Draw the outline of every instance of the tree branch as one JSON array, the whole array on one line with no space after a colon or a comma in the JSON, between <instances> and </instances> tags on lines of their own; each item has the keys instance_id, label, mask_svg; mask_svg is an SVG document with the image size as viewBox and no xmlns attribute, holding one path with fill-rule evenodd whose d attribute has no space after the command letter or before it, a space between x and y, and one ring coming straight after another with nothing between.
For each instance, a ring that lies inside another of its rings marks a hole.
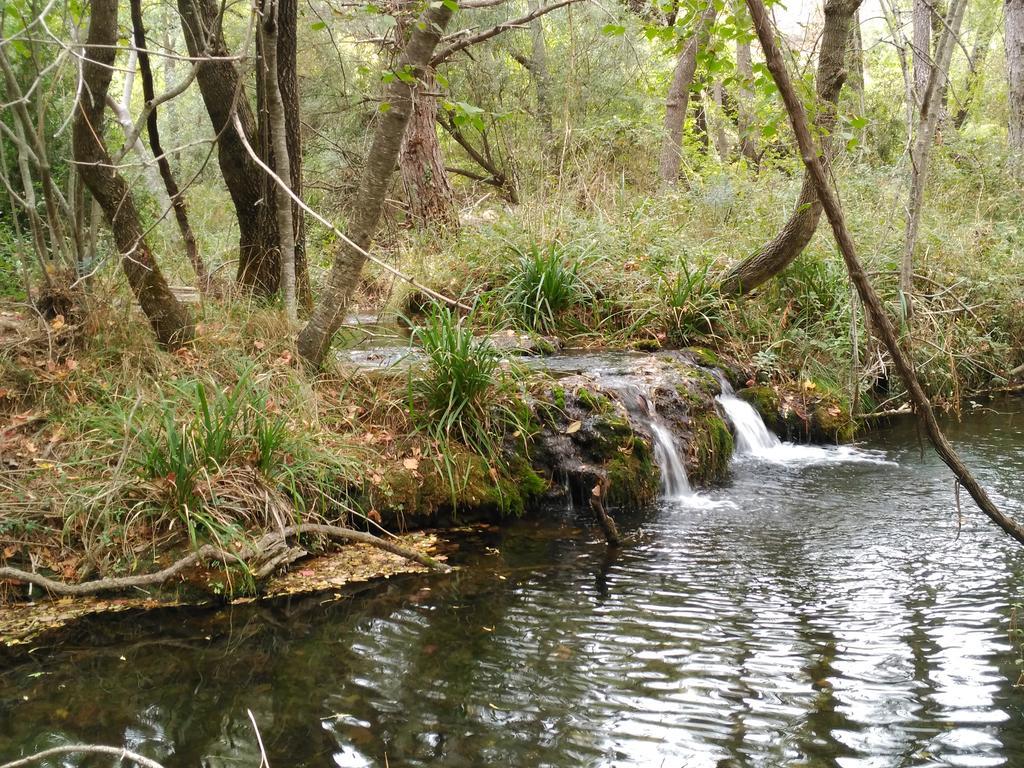
<instances>
[{"instance_id":1,"label":"tree branch","mask_svg":"<svg viewBox=\"0 0 1024 768\"><path fill-rule=\"evenodd\" d=\"M793 86L778 46L769 17L762 0L746 0L765 56L766 63L781 93L795 133L803 161L814 182L819 200L829 221L850 277L871 319L869 326L883 343L906 387L918 419L940 458L950 469L959 483L966 488L980 509L1007 534L1024 545L1024 526L1001 512L972 474L942 432L928 398L898 340L894 326L858 257L837 196L830 185L826 167L827 160L819 156L812 138L803 105Z\"/></svg>"},{"instance_id":2,"label":"tree branch","mask_svg":"<svg viewBox=\"0 0 1024 768\"><path fill-rule=\"evenodd\" d=\"M459 51L476 44L488 40L509 29L519 27L550 12L580 1L581 0L562 0L551 5L543 6L519 18L504 22L482 32L458 39L434 55L430 62L431 66L436 66L446 60ZM456 39L463 33L459 33L449 39Z\"/></svg>"},{"instance_id":3,"label":"tree branch","mask_svg":"<svg viewBox=\"0 0 1024 768\"><path fill-rule=\"evenodd\" d=\"M39 574L8 567L0 567L0 580L15 580L34 584L53 594L64 596L84 596L163 584L186 569L200 562L214 560L242 562L267 556L290 539L303 534L316 534L335 539L367 544L415 562L437 571L449 571L450 567L432 557L400 544L371 534L344 527L318 524L304 524L287 527L277 532L264 535L256 543L244 546L236 553L214 545L205 545L162 569L153 573L132 576L104 578L77 584L69 584L51 579Z\"/></svg>"}]
</instances>

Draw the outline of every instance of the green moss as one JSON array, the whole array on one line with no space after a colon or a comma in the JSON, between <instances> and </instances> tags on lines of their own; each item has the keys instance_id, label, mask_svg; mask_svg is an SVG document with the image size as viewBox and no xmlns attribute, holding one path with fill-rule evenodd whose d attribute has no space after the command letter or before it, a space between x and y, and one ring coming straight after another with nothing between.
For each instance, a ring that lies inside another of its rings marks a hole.
<instances>
[{"instance_id":1,"label":"green moss","mask_svg":"<svg viewBox=\"0 0 1024 768\"><path fill-rule=\"evenodd\" d=\"M560 409L564 410L566 406L566 393L564 388L560 387L554 387L551 391L552 400L555 406Z\"/></svg>"},{"instance_id":2,"label":"green moss","mask_svg":"<svg viewBox=\"0 0 1024 768\"><path fill-rule=\"evenodd\" d=\"M660 479L658 469L653 460L650 448L640 440L634 440L630 450L619 453L608 462L606 466L608 488L607 501L611 506L628 507L641 506L653 502L657 495Z\"/></svg>"},{"instance_id":3,"label":"green moss","mask_svg":"<svg viewBox=\"0 0 1024 768\"><path fill-rule=\"evenodd\" d=\"M733 437L725 421L716 413L705 413L694 418L692 423L693 429L691 480L700 483L720 482L728 476L729 464L734 450L734 442Z\"/></svg>"},{"instance_id":4,"label":"green moss","mask_svg":"<svg viewBox=\"0 0 1024 768\"><path fill-rule=\"evenodd\" d=\"M750 404L761 416L766 423L771 424L778 421L781 409L781 402L778 393L771 387L762 385L742 389L737 392L737 396Z\"/></svg>"},{"instance_id":5,"label":"green moss","mask_svg":"<svg viewBox=\"0 0 1024 768\"><path fill-rule=\"evenodd\" d=\"M632 350L639 351L654 352L660 350L662 346L660 341L655 338L642 338L634 341L629 345Z\"/></svg>"},{"instance_id":6,"label":"green moss","mask_svg":"<svg viewBox=\"0 0 1024 768\"><path fill-rule=\"evenodd\" d=\"M577 390L576 395L582 407L591 412L601 414L610 412L614 410L612 403L607 397L599 393L594 393L582 387Z\"/></svg>"},{"instance_id":7,"label":"green moss","mask_svg":"<svg viewBox=\"0 0 1024 768\"><path fill-rule=\"evenodd\" d=\"M705 347L690 346L683 350L690 354L702 365L712 368L717 368L722 366L723 364L717 353Z\"/></svg>"},{"instance_id":8,"label":"green moss","mask_svg":"<svg viewBox=\"0 0 1024 768\"><path fill-rule=\"evenodd\" d=\"M848 408L833 398L826 398L815 405L812 415L812 431L811 438L824 441L834 441L838 443L849 442L855 436L857 424L851 416Z\"/></svg>"},{"instance_id":9,"label":"green moss","mask_svg":"<svg viewBox=\"0 0 1024 768\"><path fill-rule=\"evenodd\" d=\"M609 461L636 442L631 426L625 418L613 415L605 415L594 419L591 428L595 439L588 446L589 451L597 461Z\"/></svg>"}]
</instances>

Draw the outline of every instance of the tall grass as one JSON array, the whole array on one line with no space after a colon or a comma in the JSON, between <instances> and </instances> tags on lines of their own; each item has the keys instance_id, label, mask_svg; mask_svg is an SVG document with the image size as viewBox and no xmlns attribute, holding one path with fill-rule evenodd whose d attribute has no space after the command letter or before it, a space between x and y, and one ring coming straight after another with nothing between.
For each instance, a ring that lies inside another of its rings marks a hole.
<instances>
[{"instance_id":1,"label":"tall grass","mask_svg":"<svg viewBox=\"0 0 1024 768\"><path fill-rule=\"evenodd\" d=\"M468 323L464 323L447 307L435 306L421 327L415 329L413 338L421 347L427 359L426 365L410 379L411 406L421 425L426 426L435 436L458 440L484 453L493 453L492 411L497 393L500 356L497 350L487 343L474 337Z\"/></svg>"},{"instance_id":2,"label":"tall grass","mask_svg":"<svg viewBox=\"0 0 1024 768\"><path fill-rule=\"evenodd\" d=\"M592 302L594 296L582 274L584 267L583 260L567 253L555 242L544 247L534 244L524 250L514 249L517 256L509 273L507 286L502 293L502 302L513 316L527 328L543 333L550 333L557 329L560 316L574 306Z\"/></svg>"}]
</instances>

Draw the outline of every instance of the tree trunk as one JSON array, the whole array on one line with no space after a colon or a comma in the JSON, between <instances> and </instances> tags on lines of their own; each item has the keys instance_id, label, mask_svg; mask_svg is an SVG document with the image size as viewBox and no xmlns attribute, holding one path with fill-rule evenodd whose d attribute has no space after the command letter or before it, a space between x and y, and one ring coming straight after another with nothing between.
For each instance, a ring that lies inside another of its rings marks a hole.
<instances>
[{"instance_id":1,"label":"tree trunk","mask_svg":"<svg viewBox=\"0 0 1024 768\"><path fill-rule=\"evenodd\" d=\"M278 22L277 78L284 106L290 176L290 188L297 196L302 197L302 153L300 109L297 69L297 42L298 0L277 0ZM296 291L299 305L308 310L312 308L312 296L309 279L305 235L305 212L292 200L292 218L294 234Z\"/></svg>"},{"instance_id":2,"label":"tree trunk","mask_svg":"<svg viewBox=\"0 0 1024 768\"><path fill-rule=\"evenodd\" d=\"M102 208L111 226L117 246L122 255L122 265L131 288L153 328L159 342L169 347L176 347L191 340L194 333L191 317L170 290L145 240L145 234L129 189L123 178L114 169L102 136L103 113L116 55L118 1L114 0L93 0L82 70L83 88L73 126L73 151L82 179Z\"/></svg>"},{"instance_id":3,"label":"tree trunk","mask_svg":"<svg viewBox=\"0 0 1024 768\"><path fill-rule=\"evenodd\" d=\"M427 68L412 90L412 113L402 141L399 157L399 167L411 218L419 228L440 227L454 230L459 227L454 191L445 168L443 155L437 133L437 85L432 69Z\"/></svg>"},{"instance_id":4,"label":"tree trunk","mask_svg":"<svg viewBox=\"0 0 1024 768\"><path fill-rule=\"evenodd\" d=\"M716 11L714 2L709 2L699 17L695 19L692 33L679 54L666 100L663 137L659 166L659 176L662 182L670 184L676 181L680 171L683 130L688 109L690 92L696 70L698 53L706 46Z\"/></svg>"},{"instance_id":5,"label":"tree trunk","mask_svg":"<svg viewBox=\"0 0 1024 768\"><path fill-rule=\"evenodd\" d=\"M547 63L547 52L542 19L537 18L530 21L531 51L528 70L532 77L536 94L537 110L537 119L539 123L546 143L550 143L553 136L553 115L552 102L550 94L550 78ZM542 4L540 0L529 0L528 7L531 12L539 9Z\"/></svg>"},{"instance_id":6,"label":"tree trunk","mask_svg":"<svg viewBox=\"0 0 1024 768\"><path fill-rule=\"evenodd\" d=\"M961 97L953 121L954 128L960 130L967 121L972 103L984 83L984 68L998 21L996 14L986 13L979 26L968 64L968 70L964 84L960 91Z\"/></svg>"},{"instance_id":7,"label":"tree trunk","mask_svg":"<svg viewBox=\"0 0 1024 768\"><path fill-rule=\"evenodd\" d=\"M914 94L916 110L920 110L928 82L931 69L932 55L931 43L932 35L932 0L912 0L912 42L913 58Z\"/></svg>"},{"instance_id":8,"label":"tree trunk","mask_svg":"<svg viewBox=\"0 0 1024 768\"><path fill-rule=\"evenodd\" d=\"M822 209L816 193L813 178L806 171L794 212L778 235L736 266L726 275L721 287L723 293L737 295L748 293L783 270L800 255L815 233ZM836 105L846 75L845 64L851 23L862 0L826 0L824 26L818 64L816 88L818 106L817 127L821 134L822 152L829 159L833 150L830 133L836 122Z\"/></svg>"},{"instance_id":9,"label":"tree trunk","mask_svg":"<svg viewBox=\"0 0 1024 768\"><path fill-rule=\"evenodd\" d=\"M864 73L863 39L859 12L859 8L851 20L851 25L848 52L847 78L846 82L851 91L855 94L858 100L858 105L863 111Z\"/></svg>"},{"instance_id":10,"label":"tree trunk","mask_svg":"<svg viewBox=\"0 0 1024 768\"><path fill-rule=\"evenodd\" d=\"M349 224L349 237L359 250L346 243L341 244L324 289L307 325L298 336L298 352L311 368L320 367L341 322L366 260L364 253L369 246L378 224L388 183L394 170L405 130L412 113L412 87L400 78L394 78L386 92L387 110L380 114ZM395 67L396 71L412 71L417 80L424 75L434 51L452 15L452 11L445 3L429 4L414 28Z\"/></svg>"},{"instance_id":11,"label":"tree trunk","mask_svg":"<svg viewBox=\"0 0 1024 768\"><path fill-rule=\"evenodd\" d=\"M805 166L813 179L850 277L870 318L869 326L886 347L897 371L905 383L918 420L942 461L950 468L958 483L966 489L984 514L1020 543L1024 543L1024 526L1001 512L974 477L941 431L930 402L899 342L893 325L859 260L841 208L831 186L832 181L827 173L827 158L820 157L814 144L803 107L789 78L762 0L746 0L765 53L768 67L779 88L791 120Z\"/></svg>"},{"instance_id":12,"label":"tree trunk","mask_svg":"<svg viewBox=\"0 0 1024 768\"><path fill-rule=\"evenodd\" d=\"M736 41L736 65L741 81L738 91L738 111L737 128L739 136L741 153L748 161L756 166L759 161L759 153L757 140L754 134L754 122L752 113L754 94L750 87L753 80L753 74L750 45L750 41L741 34Z\"/></svg>"},{"instance_id":13,"label":"tree trunk","mask_svg":"<svg viewBox=\"0 0 1024 768\"><path fill-rule=\"evenodd\" d=\"M290 188L292 175L290 169L285 110L278 79L278 0L262 0L261 7L260 33L261 37L262 59L260 63L265 88L268 114L268 138L272 146L276 172ZM295 232L292 219L292 201L287 191L278 184L271 182L276 200L275 208L280 247L280 286L287 317L293 323L297 319L295 244Z\"/></svg>"},{"instance_id":14,"label":"tree trunk","mask_svg":"<svg viewBox=\"0 0 1024 768\"><path fill-rule=\"evenodd\" d=\"M176 0L190 57L219 57L204 62L197 72L197 80L214 132L218 138L218 159L222 175L233 202L239 227L239 258L237 278L240 285L258 295L271 296L278 291L280 275L277 226L273 194L264 194L269 188L265 183L265 175L248 153L231 124L232 113L236 111L251 145L258 146L256 122L222 35L219 2L215 0Z\"/></svg>"},{"instance_id":15,"label":"tree trunk","mask_svg":"<svg viewBox=\"0 0 1024 768\"><path fill-rule=\"evenodd\" d=\"M211 290L211 277L202 258L199 254L196 239L189 221L185 199L175 180L169 161L162 148L160 140L157 108L152 108L147 117L147 131L151 150L154 156L183 241L187 257L197 277L199 290L205 293ZM142 79L144 97L148 105L155 100L155 88L146 40L141 0L130 0L130 8L134 42Z\"/></svg>"},{"instance_id":16,"label":"tree trunk","mask_svg":"<svg viewBox=\"0 0 1024 768\"><path fill-rule=\"evenodd\" d=\"M726 122L724 100L724 89L720 80L715 80L712 90L713 101L716 105L713 134L717 153L722 164L728 162L731 149L729 138L726 129Z\"/></svg>"},{"instance_id":17,"label":"tree trunk","mask_svg":"<svg viewBox=\"0 0 1024 768\"><path fill-rule=\"evenodd\" d=\"M1008 138L1011 149L1016 153L1024 152L1024 0L1006 0L1004 8L1005 28L1005 46L1007 67L1009 116L1008 129Z\"/></svg>"},{"instance_id":18,"label":"tree trunk","mask_svg":"<svg viewBox=\"0 0 1024 768\"><path fill-rule=\"evenodd\" d=\"M912 316L913 276L914 269L913 256L916 245L930 153L939 119L943 110L941 97L953 51L967 4L967 0L952 0L949 17L943 25L928 83L923 95L914 144L911 151L911 174L904 248L900 274L900 289L903 301L904 317L908 322Z\"/></svg>"}]
</instances>

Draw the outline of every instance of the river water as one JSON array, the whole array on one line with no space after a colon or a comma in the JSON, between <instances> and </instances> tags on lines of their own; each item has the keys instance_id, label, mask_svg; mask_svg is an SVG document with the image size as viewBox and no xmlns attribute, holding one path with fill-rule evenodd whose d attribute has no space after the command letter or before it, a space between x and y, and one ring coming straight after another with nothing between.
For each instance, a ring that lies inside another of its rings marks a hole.
<instances>
[{"instance_id":1,"label":"river water","mask_svg":"<svg viewBox=\"0 0 1024 768\"><path fill-rule=\"evenodd\" d=\"M272 768L316 766L715 767L1024 766L1024 688L1017 688L1019 652L1008 635L1012 603L1024 598L1024 551L981 518L965 495L959 519L950 475L927 450L922 456L911 424L874 433L864 454L752 456L737 460L730 484L691 500L669 501L619 520L630 541L617 555L608 554L597 533L563 510L467 540L464 570L450 576L402 577L343 601L317 595L219 612L126 616L86 625L59 649L0 673L0 763L32 750L71 740L124 745L171 766L258 766L259 751L247 710L253 712ZM1024 408L1009 402L947 424L950 436L1008 509L1021 515Z\"/></svg>"}]
</instances>

